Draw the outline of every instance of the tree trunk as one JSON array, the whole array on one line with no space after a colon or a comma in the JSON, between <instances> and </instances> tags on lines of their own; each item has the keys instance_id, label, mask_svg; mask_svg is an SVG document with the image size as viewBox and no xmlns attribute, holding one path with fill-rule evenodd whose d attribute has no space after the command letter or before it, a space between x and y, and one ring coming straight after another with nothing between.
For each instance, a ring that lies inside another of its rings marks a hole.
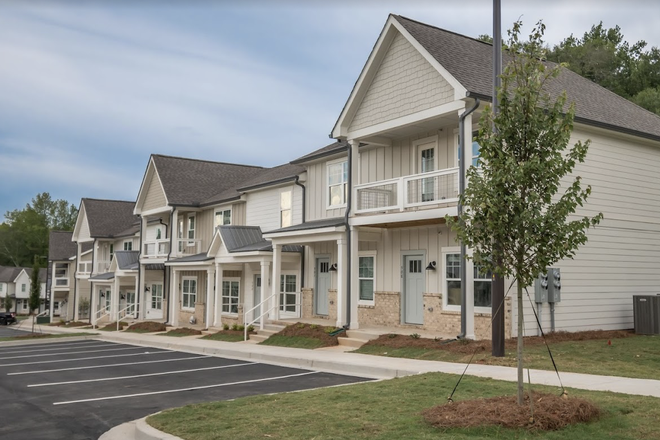
<instances>
[{"instance_id":1,"label":"tree trunk","mask_svg":"<svg viewBox=\"0 0 660 440\"><path fill-rule=\"evenodd\" d=\"M523 365L523 291L521 282L517 280L517 293L518 325L517 348L517 376L518 380L517 401L518 405L523 405L524 397L524 388Z\"/></svg>"}]
</instances>

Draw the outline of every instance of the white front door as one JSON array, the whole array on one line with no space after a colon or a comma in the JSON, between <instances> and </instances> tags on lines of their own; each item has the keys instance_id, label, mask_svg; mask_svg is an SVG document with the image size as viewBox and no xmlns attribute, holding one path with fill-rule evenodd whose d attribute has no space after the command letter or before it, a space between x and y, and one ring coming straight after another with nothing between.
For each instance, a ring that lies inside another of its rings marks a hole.
<instances>
[{"instance_id":1,"label":"white front door","mask_svg":"<svg viewBox=\"0 0 660 440\"><path fill-rule=\"evenodd\" d=\"M147 296L147 304L146 319L163 319L163 285L158 283L159 284L152 284Z\"/></svg>"},{"instance_id":2,"label":"white front door","mask_svg":"<svg viewBox=\"0 0 660 440\"><path fill-rule=\"evenodd\" d=\"M253 319L257 319L261 314L261 309L260 304L262 300L261 295L261 275L255 275L254 287L253 300L253 304L255 308L253 312ZM259 318L255 323L260 323L261 319Z\"/></svg>"}]
</instances>

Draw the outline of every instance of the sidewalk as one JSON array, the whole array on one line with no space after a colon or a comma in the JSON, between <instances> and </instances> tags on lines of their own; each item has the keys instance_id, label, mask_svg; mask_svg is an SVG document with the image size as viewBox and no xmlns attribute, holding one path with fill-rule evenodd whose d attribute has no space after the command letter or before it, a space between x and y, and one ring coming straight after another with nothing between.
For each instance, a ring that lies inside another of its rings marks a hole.
<instances>
[{"instance_id":1,"label":"sidewalk","mask_svg":"<svg viewBox=\"0 0 660 440\"><path fill-rule=\"evenodd\" d=\"M104 340L146 346L178 350L191 353L215 355L234 359L259 362L379 379L386 379L430 372L462 374L465 368L464 364L373 356L333 350L312 350L204 340L193 337L170 337L146 334L101 331L99 337ZM565 387L587 390L612 392L655 397L660 397L660 380L640 379L562 372L560 377ZM467 375L517 382L517 372L515 368L508 367L473 364L467 369ZM554 371L530 370L531 379L534 384L559 386L559 381ZM92 332L91 330L65 329L54 327L42 328L44 332L60 333L77 332ZM103 435L104 440L116 439L128 437L107 437ZM141 439L160 438L139 435Z\"/></svg>"}]
</instances>

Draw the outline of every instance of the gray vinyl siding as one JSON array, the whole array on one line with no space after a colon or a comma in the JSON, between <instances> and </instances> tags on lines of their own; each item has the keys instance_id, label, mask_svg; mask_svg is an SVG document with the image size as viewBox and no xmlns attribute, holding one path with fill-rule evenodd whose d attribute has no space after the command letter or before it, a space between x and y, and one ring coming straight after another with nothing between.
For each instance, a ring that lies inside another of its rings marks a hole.
<instances>
[{"instance_id":1,"label":"gray vinyl siding","mask_svg":"<svg viewBox=\"0 0 660 440\"><path fill-rule=\"evenodd\" d=\"M308 179L306 183L307 188L306 192L307 206L307 221L317 220L327 218L334 218L343 216L346 208L327 209L328 198L327 167L327 162L320 162L309 165L307 169Z\"/></svg>"},{"instance_id":2,"label":"gray vinyl siding","mask_svg":"<svg viewBox=\"0 0 660 440\"><path fill-rule=\"evenodd\" d=\"M574 175L581 175L584 185L592 185L592 194L583 208L576 214L592 216L603 211L604 219L596 229L590 230L588 243L580 248L573 260L564 260L554 265L562 270L562 302L556 305L555 319L557 330L575 331L593 329L633 328L632 296L638 294L656 294L660 292L660 179L660 146L646 141L633 141L578 129L573 134L571 143L588 138L592 140L586 162L577 166ZM530 305L525 302L526 334L536 334ZM543 312L544 328L550 329L549 307L545 304ZM564 187L572 180L565 178Z\"/></svg>"},{"instance_id":3,"label":"gray vinyl siding","mask_svg":"<svg viewBox=\"0 0 660 440\"><path fill-rule=\"evenodd\" d=\"M454 89L438 72L401 34L397 34L394 38L357 111L351 123L349 131L353 131L438 106L453 100L454 96Z\"/></svg>"},{"instance_id":4,"label":"gray vinyl siding","mask_svg":"<svg viewBox=\"0 0 660 440\"><path fill-rule=\"evenodd\" d=\"M246 203L236 203L231 206L232 213L232 217L231 221L233 225L246 225Z\"/></svg>"},{"instance_id":5,"label":"gray vinyl siding","mask_svg":"<svg viewBox=\"0 0 660 440\"><path fill-rule=\"evenodd\" d=\"M302 221L302 190L299 186L290 185L281 187L265 189L248 194L246 206L246 219L247 225L254 226L260 226L263 232L274 230L281 227L280 216L280 194L284 191L292 191L292 224L300 224Z\"/></svg>"}]
</instances>

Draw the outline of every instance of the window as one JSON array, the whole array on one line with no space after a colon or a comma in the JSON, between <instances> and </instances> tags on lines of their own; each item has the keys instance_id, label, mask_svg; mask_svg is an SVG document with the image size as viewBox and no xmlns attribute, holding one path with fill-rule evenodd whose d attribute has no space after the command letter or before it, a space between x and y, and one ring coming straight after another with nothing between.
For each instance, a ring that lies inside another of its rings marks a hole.
<instances>
[{"instance_id":1,"label":"window","mask_svg":"<svg viewBox=\"0 0 660 440\"><path fill-rule=\"evenodd\" d=\"M218 227L219 226L226 225L230 225L231 223L231 211L232 210L229 209L225 210L220 210L215 212L214 219L214 229Z\"/></svg>"},{"instance_id":2,"label":"window","mask_svg":"<svg viewBox=\"0 0 660 440\"><path fill-rule=\"evenodd\" d=\"M27 288L26 284L22 284L21 287L21 292L26 292L26 286Z\"/></svg>"},{"instance_id":3,"label":"window","mask_svg":"<svg viewBox=\"0 0 660 440\"><path fill-rule=\"evenodd\" d=\"M109 313L111 306L111 291L109 290L108 289L105 293L105 308Z\"/></svg>"},{"instance_id":4,"label":"window","mask_svg":"<svg viewBox=\"0 0 660 440\"><path fill-rule=\"evenodd\" d=\"M374 299L375 273L375 255L361 255L359 258L359 269L358 273L359 285L359 302L373 303Z\"/></svg>"},{"instance_id":5,"label":"window","mask_svg":"<svg viewBox=\"0 0 660 440\"><path fill-rule=\"evenodd\" d=\"M280 280L280 311L285 312L290 312L295 313L297 305L297 276L294 274L282 274Z\"/></svg>"},{"instance_id":6,"label":"window","mask_svg":"<svg viewBox=\"0 0 660 440\"><path fill-rule=\"evenodd\" d=\"M161 228L159 227L157 228L156 229L156 240L160 240L162 235Z\"/></svg>"},{"instance_id":7,"label":"window","mask_svg":"<svg viewBox=\"0 0 660 440\"><path fill-rule=\"evenodd\" d=\"M292 225L292 190L280 192L280 227L284 228Z\"/></svg>"},{"instance_id":8,"label":"window","mask_svg":"<svg viewBox=\"0 0 660 440\"><path fill-rule=\"evenodd\" d=\"M110 244L109 247L110 261L112 261L114 256L114 248L113 244Z\"/></svg>"},{"instance_id":9,"label":"window","mask_svg":"<svg viewBox=\"0 0 660 440\"><path fill-rule=\"evenodd\" d=\"M480 154L480 146L478 142L473 139L477 136L478 132L472 132L472 139L473 137L471 148L471 165L475 167L481 167ZM460 144L461 143L457 142L457 151L458 165L460 165ZM459 139L458 135L455 139ZM466 144L466 149L469 148Z\"/></svg>"},{"instance_id":10,"label":"window","mask_svg":"<svg viewBox=\"0 0 660 440\"><path fill-rule=\"evenodd\" d=\"M162 310L163 288L162 284L151 284L151 309Z\"/></svg>"},{"instance_id":11,"label":"window","mask_svg":"<svg viewBox=\"0 0 660 440\"><path fill-rule=\"evenodd\" d=\"M195 216L189 216L188 219L188 226L187 237L190 241L191 240L195 238L195 220L196 220Z\"/></svg>"},{"instance_id":12,"label":"window","mask_svg":"<svg viewBox=\"0 0 660 440\"><path fill-rule=\"evenodd\" d=\"M222 291L222 313L234 314L238 314L238 309L240 286L240 280L236 279L229 279L223 280Z\"/></svg>"},{"instance_id":13,"label":"window","mask_svg":"<svg viewBox=\"0 0 660 440\"><path fill-rule=\"evenodd\" d=\"M131 251L132 249L132 241L128 240L130 241L124 241L123 243L123 247L124 251Z\"/></svg>"},{"instance_id":14,"label":"window","mask_svg":"<svg viewBox=\"0 0 660 440\"><path fill-rule=\"evenodd\" d=\"M66 263L56 263L55 268L55 278L62 278L67 276L67 272L68 266ZM1 292L1 287L0 290Z\"/></svg>"},{"instance_id":15,"label":"window","mask_svg":"<svg viewBox=\"0 0 660 440\"><path fill-rule=\"evenodd\" d=\"M328 207L340 207L346 204L347 194L348 170L347 161L330 163L327 168L328 180L328 192L327 196Z\"/></svg>"},{"instance_id":16,"label":"window","mask_svg":"<svg viewBox=\"0 0 660 440\"><path fill-rule=\"evenodd\" d=\"M457 253L445 254L445 277L446 287L447 305L452 306L461 306L462 302L461 293L461 282L460 278L461 262L460 254ZM475 264L473 269L474 305L476 307L491 308L492 282L492 273L485 270L480 266Z\"/></svg>"},{"instance_id":17,"label":"window","mask_svg":"<svg viewBox=\"0 0 660 440\"><path fill-rule=\"evenodd\" d=\"M27 310L28 306L28 300L22 300L21 302L22 304L22 308L23 310Z\"/></svg>"},{"instance_id":18,"label":"window","mask_svg":"<svg viewBox=\"0 0 660 440\"><path fill-rule=\"evenodd\" d=\"M194 278L182 278L182 308L190 309L194 309L195 306L197 289L196 290L197 280Z\"/></svg>"},{"instance_id":19,"label":"window","mask_svg":"<svg viewBox=\"0 0 660 440\"><path fill-rule=\"evenodd\" d=\"M4 284L2 283L0 283L0 292L3 292L4 286Z\"/></svg>"}]
</instances>

